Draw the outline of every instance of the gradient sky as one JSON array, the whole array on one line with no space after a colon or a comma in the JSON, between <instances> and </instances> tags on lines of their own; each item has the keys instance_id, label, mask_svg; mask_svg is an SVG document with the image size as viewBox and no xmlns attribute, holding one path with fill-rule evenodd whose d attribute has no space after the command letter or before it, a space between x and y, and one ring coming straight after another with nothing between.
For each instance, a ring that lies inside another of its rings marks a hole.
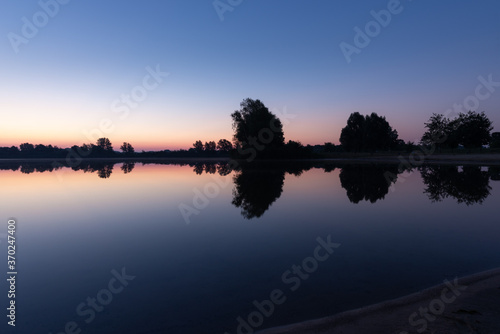
<instances>
[{"instance_id":1,"label":"gradient sky","mask_svg":"<svg viewBox=\"0 0 500 334\"><path fill-rule=\"evenodd\" d=\"M224 14L222 22L211 0L85 1L73 0L61 5L53 17L42 15L40 2L32 0L4 1L0 17L0 62L2 78L0 84L0 146L18 145L23 142L53 144L65 147L86 142L99 135L99 127L103 119L109 119L113 129L101 133L110 138L117 150L122 141L129 141L137 150L189 148L197 138L204 141L233 138L230 115L244 98L261 99L270 109L295 115L285 126L285 137L307 144L336 143L350 113L357 111L363 114L374 112L384 115L404 140L419 140L424 130L424 122L434 113L443 113L475 94L479 75L500 82L500 2L493 0L459 1L401 0L400 13L392 15L391 22L374 34L369 44L347 62L340 48L342 42L354 45L355 26L365 30L366 24L374 20L370 12L388 9L389 1L353 0L245 0ZM159 66L168 76L127 114L115 112L121 105L114 102L142 84L148 68ZM500 131L500 83L489 98L481 101L477 111L485 111L493 122L496 131ZM25 28L23 18L42 25L36 33ZM28 37L14 51L12 34ZM55 0L41 0L53 4Z\"/></svg>"}]
</instances>

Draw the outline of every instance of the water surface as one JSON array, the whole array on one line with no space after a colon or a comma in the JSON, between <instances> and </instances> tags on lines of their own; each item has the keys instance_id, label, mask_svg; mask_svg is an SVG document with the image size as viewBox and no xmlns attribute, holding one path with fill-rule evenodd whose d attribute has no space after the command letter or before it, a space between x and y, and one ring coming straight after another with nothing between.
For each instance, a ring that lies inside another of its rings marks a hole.
<instances>
[{"instance_id":1,"label":"water surface","mask_svg":"<svg viewBox=\"0 0 500 334\"><path fill-rule=\"evenodd\" d=\"M18 294L17 328L13 330L2 323L8 333L61 333L68 322L75 322L82 333L237 333L238 317L245 319L257 309L253 302L269 299L272 290L281 290L286 300L264 319L260 329L321 317L408 294L453 278L497 267L500 263L498 208L500 189L498 168L485 166L431 166L404 172L394 165L341 165L320 163L295 165L269 164L232 170L227 164L156 164L99 162L83 164L73 169L33 163L0 164L2 220L15 217L17 221ZM319 237L341 245L297 286L282 279L283 274L314 254ZM90 306L76 310L109 286L113 270L135 277L90 319ZM6 254L6 235L0 235L2 253ZM5 280L0 287L7 292Z\"/></svg>"}]
</instances>

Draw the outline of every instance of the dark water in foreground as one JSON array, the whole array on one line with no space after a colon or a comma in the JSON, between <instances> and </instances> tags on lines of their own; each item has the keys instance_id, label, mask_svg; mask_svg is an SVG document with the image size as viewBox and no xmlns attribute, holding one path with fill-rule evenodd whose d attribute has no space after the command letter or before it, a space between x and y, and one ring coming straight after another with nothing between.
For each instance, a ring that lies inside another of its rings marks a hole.
<instances>
[{"instance_id":1,"label":"dark water in foreground","mask_svg":"<svg viewBox=\"0 0 500 334\"><path fill-rule=\"evenodd\" d=\"M0 164L2 229L0 233L1 264L3 275L7 272L7 220L13 216L17 222L16 329L7 325L6 312L8 287L4 279L1 284L2 333L134 333L237 333L238 316L261 329L316 318L401 296L454 278L500 266L499 219L500 187L498 167L436 166L399 173L397 166L367 165L266 166L233 170L224 165L157 165L100 163L50 171L49 167L27 164L11 168ZM272 298L280 305L263 302Z\"/></svg>"}]
</instances>

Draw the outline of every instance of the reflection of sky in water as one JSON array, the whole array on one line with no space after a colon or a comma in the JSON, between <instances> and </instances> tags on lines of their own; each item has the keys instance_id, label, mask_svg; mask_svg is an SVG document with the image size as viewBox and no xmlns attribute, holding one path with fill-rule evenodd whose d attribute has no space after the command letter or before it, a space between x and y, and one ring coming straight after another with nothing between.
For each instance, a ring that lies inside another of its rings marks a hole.
<instances>
[{"instance_id":1,"label":"reflection of sky in water","mask_svg":"<svg viewBox=\"0 0 500 334\"><path fill-rule=\"evenodd\" d=\"M247 220L241 214L242 208L233 206L233 177L242 172L233 172L227 176L206 174L196 175L190 166L137 164L129 174L124 174L118 163L109 179L101 179L94 173L65 169L60 183L56 174L61 172L24 174L0 170L2 185L1 203L5 220L10 216L17 217L19 310L17 332L60 333L67 321L74 320L88 333L214 333L235 332L237 316L245 316L254 310L251 302L268 298L271 290L279 288L287 292L287 300L261 328L318 317L411 293L450 278L497 267L500 259L498 212L499 182L490 181L491 192L482 205L460 205L451 197L435 203L430 202L418 170L398 181L392 191L373 204L364 200L355 205L348 198L340 180L340 168L326 174L323 169L311 169L298 176L286 173L281 194L259 218ZM282 273L312 254L317 238L329 235L342 246L293 294L281 280ZM87 325L75 312L76 306L108 285L112 269L120 270L123 266L136 279ZM177 206L182 203L192 205L194 190L217 180L223 183L230 181L199 215L191 216L191 225L186 225ZM245 177L246 191L255 185L254 179ZM364 185L354 180L348 185L357 189ZM244 193L247 199L257 195ZM352 174L358 181L363 175Z\"/></svg>"}]
</instances>

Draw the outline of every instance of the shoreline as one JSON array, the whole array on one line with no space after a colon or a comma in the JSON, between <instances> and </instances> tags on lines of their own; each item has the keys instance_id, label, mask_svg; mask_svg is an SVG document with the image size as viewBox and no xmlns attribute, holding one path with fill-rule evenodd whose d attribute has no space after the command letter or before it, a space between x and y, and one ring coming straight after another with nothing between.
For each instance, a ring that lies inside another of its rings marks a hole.
<instances>
[{"instance_id":1,"label":"shoreline","mask_svg":"<svg viewBox=\"0 0 500 334\"><path fill-rule=\"evenodd\" d=\"M484 153L482 154L437 154L428 156L424 156L423 160L414 159L409 159L409 154L401 155L374 155L344 156L323 158L305 159L288 159L266 160L255 160L256 163L264 163L309 162L313 163L324 162L330 163L335 162L345 164L368 164L372 163L391 164L411 164L411 161L417 167L421 165L432 164L477 165L481 164L490 165L500 165L500 153ZM171 162L175 163L190 162L224 162L232 160L239 161L245 161L226 157L165 157L161 158L149 157L144 158L136 157L115 157L111 158L83 158L80 162L99 162L106 161L119 163L120 162ZM0 159L0 163L46 162L65 162L66 158L17 158L13 159Z\"/></svg>"},{"instance_id":2,"label":"shoreline","mask_svg":"<svg viewBox=\"0 0 500 334\"><path fill-rule=\"evenodd\" d=\"M348 311L322 318L258 331L256 334L330 334L336 333L349 334L379 334L440 333L500 333L500 271L500 267L454 280L450 277L448 282L406 296L357 309ZM430 309L434 306L440 312L421 315L417 313L422 308ZM455 287L455 299L452 291L451 286ZM409 320L414 315L412 324ZM447 290L447 294L443 294L443 290ZM438 308L444 305L443 309Z\"/></svg>"}]
</instances>

